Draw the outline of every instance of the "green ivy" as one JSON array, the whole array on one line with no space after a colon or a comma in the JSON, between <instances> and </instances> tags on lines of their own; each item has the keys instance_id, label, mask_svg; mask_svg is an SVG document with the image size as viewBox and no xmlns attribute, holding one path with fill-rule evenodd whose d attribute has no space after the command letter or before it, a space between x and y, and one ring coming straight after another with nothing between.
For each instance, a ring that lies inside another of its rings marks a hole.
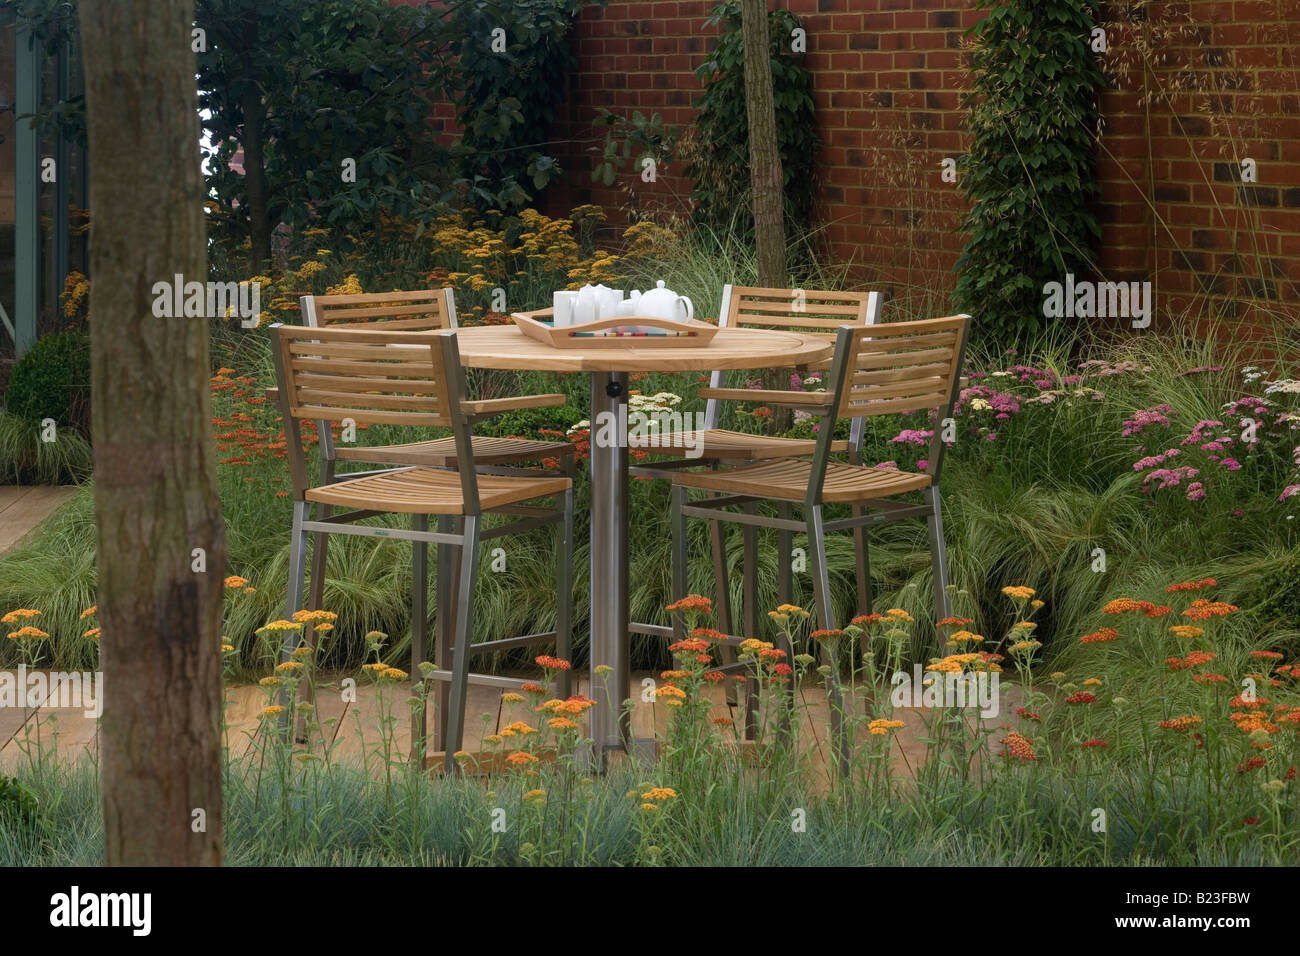
<instances>
[{"instance_id":1,"label":"green ivy","mask_svg":"<svg viewBox=\"0 0 1300 956\"><path fill-rule=\"evenodd\" d=\"M753 234L747 113L744 88L743 43L739 0L726 0L713 10L705 26L724 24L724 31L713 54L695 72L706 88L694 104L698 110L696 136L685 172L695 183L692 193L694 222L720 231L733 230L745 238ZM791 50L794 31L803 27L800 20L786 9L769 12L768 24L777 130L784 177L787 223L806 226L811 219L817 187L816 162L821 140L817 135L811 73L803 64L805 53Z\"/></svg>"},{"instance_id":2,"label":"green ivy","mask_svg":"<svg viewBox=\"0 0 1300 956\"><path fill-rule=\"evenodd\" d=\"M1097 17L1093 4L1082 0L978 0L977 7L989 13L973 28L972 89L967 98L970 151L959 164L961 188L972 204L963 225L970 237L958 262L957 297L963 309L974 317L979 332L999 341L1010 341L1043 330L1043 284L1087 271L1092 245L1101 233L1091 201L1098 192L1094 153L1098 127L1098 94L1105 80L1088 42Z\"/></svg>"},{"instance_id":3,"label":"green ivy","mask_svg":"<svg viewBox=\"0 0 1300 956\"><path fill-rule=\"evenodd\" d=\"M533 197L561 174L547 138L566 91L566 73L575 63L567 37L575 17L592 0L517 0L506 7L487 0L469 0L458 5L453 16L456 36L449 48L459 59L462 80L454 102L463 134L456 151L462 187L469 202L479 208L516 211L532 203Z\"/></svg>"}]
</instances>

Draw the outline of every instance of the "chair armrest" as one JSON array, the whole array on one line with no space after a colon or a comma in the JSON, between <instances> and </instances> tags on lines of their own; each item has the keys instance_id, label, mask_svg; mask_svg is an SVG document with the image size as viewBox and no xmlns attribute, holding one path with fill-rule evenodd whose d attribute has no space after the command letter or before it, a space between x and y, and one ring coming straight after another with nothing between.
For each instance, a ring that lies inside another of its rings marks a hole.
<instances>
[{"instance_id":1,"label":"chair armrest","mask_svg":"<svg viewBox=\"0 0 1300 956\"><path fill-rule=\"evenodd\" d=\"M461 402L461 409L465 414L473 416L489 416L512 410L559 406L565 404L566 398L565 394L552 393L546 394L515 396L495 399L479 400L469 400Z\"/></svg>"},{"instance_id":2,"label":"chair armrest","mask_svg":"<svg viewBox=\"0 0 1300 956\"><path fill-rule=\"evenodd\" d=\"M830 403L831 396L825 392L812 392L759 389L725 388L704 388L697 391L697 395L702 398L794 406L824 406Z\"/></svg>"}]
</instances>

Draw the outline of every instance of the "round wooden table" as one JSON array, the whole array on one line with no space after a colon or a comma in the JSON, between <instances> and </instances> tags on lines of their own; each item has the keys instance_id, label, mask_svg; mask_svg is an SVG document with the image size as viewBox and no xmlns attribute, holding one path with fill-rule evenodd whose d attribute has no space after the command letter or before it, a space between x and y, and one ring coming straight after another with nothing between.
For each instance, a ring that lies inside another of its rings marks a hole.
<instances>
[{"instance_id":1,"label":"round wooden table","mask_svg":"<svg viewBox=\"0 0 1300 956\"><path fill-rule=\"evenodd\" d=\"M461 361L468 367L591 373L591 422L611 413L615 422L624 421L629 372L681 372L802 366L828 360L834 350L831 342L816 336L777 330L721 329L707 346L660 348L639 346L630 341L625 347L558 349L528 337L512 325L465 328L456 333ZM633 743L622 703L629 695L628 528L628 458L622 434L617 444L591 442L591 539L590 550L591 628L590 648L592 712L591 735L597 747L597 759L609 750L627 748ZM595 670L602 665L612 668L608 676L597 676Z\"/></svg>"}]
</instances>

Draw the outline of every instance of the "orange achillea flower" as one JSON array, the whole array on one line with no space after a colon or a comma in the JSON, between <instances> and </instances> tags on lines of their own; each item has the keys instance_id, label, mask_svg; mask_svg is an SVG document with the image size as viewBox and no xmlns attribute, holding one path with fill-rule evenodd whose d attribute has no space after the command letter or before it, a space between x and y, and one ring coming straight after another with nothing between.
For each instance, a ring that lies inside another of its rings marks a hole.
<instances>
[{"instance_id":1,"label":"orange achillea flower","mask_svg":"<svg viewBox=\"0 0 1300 956\"><path fill-rule=\"evenodd\" d=\"M674 698L681 699L685 699L686 693L680 688L672 684L665 684L657 689L654 693L656 698L662 697L668 699Z\"/></svg>"},{"instance_id":2,"label":"orange achillea flower","mask_svg":"<svg viewBox=\"0 0 1300 956\"><path fill-rule=\"evenodd\" d=\"M256 630L256 633L295 630L301 629L301 623L283 619L271 622Z\"/></svg>"},{"instance_id":3,"label":"orange achillea flower","mask_svg":"<svg viewBox=\"0 0 1300 956\"><path fill-rule=\"evenodd\" d=\"M691 632L691 637L716 641L722 641L726 639L726 635L716 629L704 627L696 627Z\"/></svg>"},{"instance_id":4,"label":"orange achillea flower","mask_svg":"<svg viewBox=\"0 0 1300 956\"><path fill-rule=\"evenodd\" d=\"M1154 618L1166 615L1172 612L1172 608L1168 606L1152 606L1144 610L1145 617Z\"/></svg>"},{"instance_id":5,"label":"orange achillea flower","mask_svg":"<svg viewBox=\"0 0 1300 956\"><path fill-rule=\"evenodd\" d=\"M545 688L531 682L526 682L521 685L520 690L526 693L541 694L545 693Z\"/></svg>"},{"instance_id":6,"label":"orange achillea flower","mask_svg":"<svg viewBox=\"0 0 1300 956\"><path fill-rule=\"evenodd\" d=\"M1217 586L1217 580L1208 577L1194 582L1183 582L1171 585L1166 588L1166 593L1174 593L1178 592L1200 590L1207 587Z\"/></svg>"},{"instance_id":7,"label":"orange achillea flower","mask_svg":"<svg viewBox=\"0 0 1300 956\"><path fill-rule=\"evenodd\" d=\"M668 651L675 653L680 652L699 653L709 650L710 646L708 642L697 638L689 638L678 642L669 646Z\"/></svg>"},{"instance_id":8,"label":"orange achillea flower","mask_svg":"<svg viewBox=\"0 0 1300 956\"><path fill-rule=\"evenodd\" d=\"M1034 597L1037 591L1026 586L1009 586L1002 588L1002 593L1014 599L1018 599L1022 600Z\"/></svg>"},{"instance_id":9,"label":"orange achillea flower","mask_svg":"<svg viewBox=\"0 0 1300 956\"><path fill-rule=\"evenodd\" d=\"M961 627L966 627L973 623L973 619L958 617L947 617L937 622L936 627L943 627L952 626Z\"/></svg>"},{"instance_id":10,"label":"orange achillea flower","mask_svg":"<svg viewBox=\"0 0 1300 956\"><path fill-rule=\"evenodd\" d=\"M83 620L97 613L97 605L93 605L82 612L79 619Z\"/></svg>"},{"instance_id":11,"label":"orange achillea flower","mask_svg":"<svg viewBox=\"0 0 1300 956\"><path fill-rule=\"evenodd\" d=\"M835 640L842 636L844 632L840 629L822 629L813 631L810 635L811 638L819 641L830 642Z\"/></svg>"},{"instance_id":12,"label":"orange achillea flower","mask_svg":"<svg viewBox=\"0 0 1300 956\"><path fill-rule=\"evenodd\" d=\"M235 575L231 575L224 578L224 586L228 588L242 588L248 585L248 580L242 577Z\"/></svg>"},{"instance_id":13,"label":"orange achillea flower","mask_svg":"<svg viewBox=\"0 0 1300 956\"><path fill-rule=\"evenodd\" d=\"M49 634L40 629L33 626L27 625L15 631L11 632L6 636L11 639L32 638L43 639L48 638Z\"/></svg>"},{"instance_id":14,"label":"orange achillea flower","mask_svg":"<svg viewBox=\"0 0 1300 956\"><path fill-rule=\"evenodd\" d=\"M1144 611L1153 609L1155 605L1145 601L1138 601L1125 597L1110 600L1102 609L1103 614L1116 614L1139 610Z\"/></svg>"},{"instance_id":15,"label":"orange achillea flower","mask_svg":"<svg viewBox=\"0 0 1300 956\"><path fill-rule=\"evenodd\" d=\"M520 767L539 762L538 757L523 751L516 751L505 757L505 762L513 767Z\"/></svg>"},{"instance_id":16,"label":"orange achillea flower","mask_svg":"<svg viewBox=\"0 0 1300 956\"><path fill-rule=\"evenodd\" d=\"M1268 659L1280 659L1284 656L1281 653L1272 651L1249 651L1249 656L1257 658Z\"/></svg>"},{"instance_id":17,"label":"orange achillea flower","mask_svg":"<svg viewBox=\"0 0 1300 956\"><path fill-rule=\"evenodd\" d=\"M678 794L674 789L665 787L655 787L640 795L641 800L658 801L664 801L677 798Z\"/></svg>"},{"instance_id":18,"label":"orange achillea flower","mask_svg":"<svg viewBox=\"0 0 1300 956\"><path fill-rule=\"evenodd\" d=\"M739 644L739 650L743 652L753 653L773 647L772 643L762 641L755 638L747 638Z\"/></svg>"},{"instance_id":19,"label":"orange achillea flower","mask_svg":"<svg viewBox=\"0 0 1300 956\"><path fill-rule=\"evenodd\" d=\"M786 657L786 653L784 650L772 648L766 648L759 651L759 657L763 659L776 660L780 660Z\"/></svg>"},{"instance_id":20,"label":"orange achillea flower","mask_svg":"<svg viewBox=\"0 0 1300 956\"><path fill-rule=\"evenodd\" d=\"M292 660L280 663L275 668L276 671L288 673L302 670L304 666L302 661Z\"/></svg>"},{"instance_id":21,"label":"orange achillea flower","mask_svg":"<svg viewBox=\"0 0 1300 956\"><path fill-rule=\"evenodd\" d=\"M876 613L860 615L853 618L849 624L860 627L865 627L879 622L884 619L883 615Z\"/></svg>"},{"instance_id":22,"label":"orange achillea flower","mask_svg":"<svg viewBox=\"0 0 1300 956\"><path fill-rule=\"evenodd\" d=\"M1193 620L1206 620L1213 617L1225 616L1238 611L1238 607L1223 602L1211 601L1204 599L1197 599L1188 610L1183 611L1183 615Z\"/></svg>"},{"instance_id":23,"label":"orange achillea flower","mask_svg":"<svg viewBox=\"0 0 1300 956\"><path fill-rule=\"evenodd\" d=\"M41 610L21 608L12 611L6 614L0 619L0 623L8 624L12 624L16 623L20 620L30 619L42 615Z\"/></svg>"},{"instance_id":24,"label":"orange achillea flower","mask_svg":"<svg viewBox=\"0 0 1300 956\"><path fill-rule=\"evenodd\" d=\"M1081 643L1094 643L1112 641L1117 640L1119 636L1115 628L1105 627L1079 638Z\"/></svg>"},{"instance_id":25,"label":"orange achillea flower","mask_svg":"<svg viewBox=\"0 0 1300 956\"><path fill-rule=\"evenodd\" d=\"M685 597L671 604L667 605L665 609L670 612L675 611L700 610L707 614L712 612L712 600L699 594L690 594Z\"/></svg>"},{"instance_id":26,"label":"orange achillea flower","mask_svg":"<svg viewBox=\"0 0 1300 956\"><path fill-rule=\"evenodd\" d=\"M1108 743L1103 740L1094 738L1086 741L1081 744L1081 747L1088 748L1104 748L1108 747Z\"/></svg>"},{"instance_id":27,"label":"orange achillea flower","mask_svg":"<svg viewBox=\"0 0 1300 956\"><path fill-rule=\"evenodd\" d=\"M901 608L890 608L884 614L884 618L897 622L914 623L914 618Z\"/></svg>"},{"instance_id":28,"label":"orange achillea flower","mask_svg":"<svg viewBox=\"0 0 1300 956\"><path fill-rule=\"evenodd\" d=\"M1031 740L1018 732L1010 732L1000 742L1004 748L998 756L1024 761L1033 761L1037 759Z\"/></svg>"},{"instance_id":29,"label":"orange achillea flower","mask_svg":"<svg viewBox=\"0 0 1300 956\"><path fill-rule=\"evenodd\" d=\"M900 720L882 719L871 720L868 725L869 732L873 735L884 736L891 730L900 728L904 726L904 722Z\"/></svg>"},{"instance_id":30,"label":"orange achillea flower","mask_svg":"<svg viewBox=\"0 0 1300 956\"><path fill-rule=\"evenodd\" d=\"M702 675L703 679L711 683L716 683L720 682L724 679L724 675L720 672L716 671L709 671Z\"/></svg>"},{"instance_id":31,"label":"orange achillea flower","mask_svg":"<svg viewBox=\"0 0 1300 956\"><path fill-rule=\"evenodd\" d=\"M540 655L535 658L536 664L546 670L551 670L566 671L571 669L571 662L555 657L547 655Z\"/></svg>"},{"instance_id":32,"label":"orange achillea flower","mask_svg":"<svg viewBox=\"0 0 1300 956\"><path fill-rule=\"evenodd\" d=\"M1198 726L1202 723L1202 717L1195 715L1185 715L1159 722L1158 727L1162 729L1168 729L1182 731Z\"/></svg>"},{"instance_id":33,"label":"orange achillea flower","mask_svg":"<svg viewBox=\"0 0 1300 956\"><path fill-rule=\"evenodd\" d=\"M677 680L686 678L690 676L689 672L678 670L668 670L661 672L661 679L667 681Z\"/></svg>"},{"instance_id":34,"label":"orange achillea flower","mask_svg":"<svg viewBox=\"0 0 1300 956\"><path fill-rule=\"evenodd\" d=\"M1224 675L1215 673L1193 674L1191 680L1197 683L1223 683L1229 679Z\"/></svg>"},{"instance_id":35,"label":"orange achillea flower","mask_svg":"<svg viewBox=\"0 0 1300 956\"><path fill-rule=\"evenodd\" d=\"M535 728L528 724L521 721L517 721L503 727L503 731L510 731L515 734L523 736L537 732Z\"/></svg>"},{"instance_id":36,"label":"orange achillea flower","mask_svg":"<svg viewBox=\"0 0 1300 956\"><path fill-rule=\"evenodd\" d=\"M83 633L83 637L96 640L101 636L101 628L96 627L88 630Z\"/></svg>"},{"instance_id":37,"label":"orange achillea flower","mask_svg":"<svg viewBox=\"0 0 1300 956\"><path fill-rule=\"evenodd\" d=\"M966 630L959 630L951 634L947 642L948 646L959 646L964 643L970 642L977 643L983 641L983 637Z\"/></svg>"},{"instance_id":38,"label":"orange achillea flower","mask_svg":"<svg viewBox=\"0 0 1300 956\"><path fill-rule=\"evenodd\" d=\"M576 730L579 726L576 722L568 718L562 717L551 718L548 722L548 727L554 730Z\"/></svg>"},{"instance_id":39,"label":"orange achillea flower","mask_svg":"<svg viewBox=\"0 0 1300 956\"><path fill-rule=\"evenodd\" d=\"M1192 625L1174 625L1169 628L1169 631L1177 636L1185 638L1194 638L1202 636L1205 633L1203 629Z\"/></svg>"}]
</instances>

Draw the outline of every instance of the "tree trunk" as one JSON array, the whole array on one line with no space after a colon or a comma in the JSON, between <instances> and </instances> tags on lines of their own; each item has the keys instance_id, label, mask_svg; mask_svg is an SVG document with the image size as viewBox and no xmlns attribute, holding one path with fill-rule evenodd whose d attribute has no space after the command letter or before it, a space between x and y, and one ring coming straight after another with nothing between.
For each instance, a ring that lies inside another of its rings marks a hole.
<instances>
[{"instance_id":1,"label":"tree trunk","mask_svg":"<svg viewBox=\"0 0 1300 956\"><path fill-rule=\"evenodd\" d=\"M271 226L267 210L267 193L264 163L263 138L265 107L260 93L254 86L242 98L242 110L244 117L244 133L242 141L250 236L250 265L254 275L261 274L271 261Z\"/></svg>"},{"instance_id":2,"label":"tree trunk","mask_svg":"<svg viewBox=\"0 0 1300 956\"><path fill-rule=\"evenodd\" d=\"M768 30L768 12L765 0L741 0L745 95L748 125L752 199L757 261L757 284L761 287L783 288L788 279L783 214L783 172L777 137ZM772 409L771 429L775 432L787 431L792 423L792 411L787 408ZM770 369L764 373L764 387L789 389L787 373Z\"/></svg>"},{"instance_id":3,"label":"tree trunk","mask_svg":"<svg viewBox=\"0 0 1300 956\"><path fill-rule=\"evenodd\" d=\"M80 0L79 12L84 48L90 162L92 399L101 665L106 691L99 736L107 865L217 865L222 860L221 686L220 630L226 545L216 481L211 425L207 317L155 317L155 283L207 282L206 245L194 55L190 50L194 0ZM195 571L195 549L202 549L206 571Z\"/></svg>"}]
</instances>

